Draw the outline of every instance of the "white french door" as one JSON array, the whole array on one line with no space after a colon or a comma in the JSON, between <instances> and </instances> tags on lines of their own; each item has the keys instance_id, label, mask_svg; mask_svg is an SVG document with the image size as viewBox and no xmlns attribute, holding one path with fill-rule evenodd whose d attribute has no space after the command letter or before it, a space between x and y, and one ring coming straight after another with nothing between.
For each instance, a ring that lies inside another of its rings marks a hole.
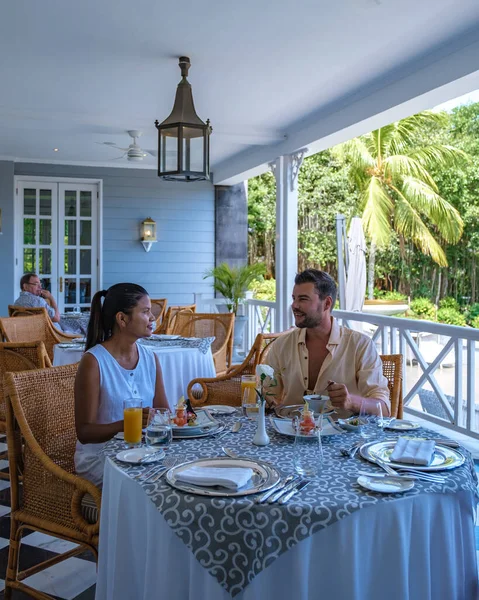
<instances>
[{"instance_id":1,"label":"white french door","mask_svg":"<svg viewBox=\"0 0 479 600\"><path fill-rule=\"evenodd\" d=\"M50 290L57 301L60 312L68 312L79 306L83 312L89 309L92 297L99 287L99 250L100 242L99 219L99 183L94 183L30 180L25 180L19 177L16 182L16 283L25 272L36 272L46 289Z\"/></svg>"}]
</instances>

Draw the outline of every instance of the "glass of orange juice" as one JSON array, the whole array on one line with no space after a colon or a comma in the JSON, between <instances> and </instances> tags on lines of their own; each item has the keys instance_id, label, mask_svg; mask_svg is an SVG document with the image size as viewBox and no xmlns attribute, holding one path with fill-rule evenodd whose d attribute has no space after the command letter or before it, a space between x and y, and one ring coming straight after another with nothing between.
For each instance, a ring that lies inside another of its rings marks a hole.
<instances>
[{"instance_id":1,"label":"glass of orange juice","mask_svg":"<svg viewBox=\"0 0 479 600\"><path fill-rule=\"evenodd\" d=\"M127 446L132 447L141 445L142 429L142 400L135 398L125 399L123 403L124 413L124 440Z\"/></svg>"},{"instance_id":2,"label":"glass of orange juice","mask_svg":"<svg viewBox=\"0 0 479 600\"><path fill-rule=\"evenodd\" d=\"M256 418L258 412L256 388L256 375L242 375L241 380L241 393L243 414L249 418L252 419Z\"/></svg>"}]
</instances>

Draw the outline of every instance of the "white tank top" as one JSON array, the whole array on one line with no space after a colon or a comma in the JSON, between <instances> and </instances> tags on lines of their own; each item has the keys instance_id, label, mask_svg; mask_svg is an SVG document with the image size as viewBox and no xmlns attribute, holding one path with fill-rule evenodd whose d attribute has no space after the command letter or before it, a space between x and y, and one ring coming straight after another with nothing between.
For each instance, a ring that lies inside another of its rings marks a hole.
<instances>
[{"instance_id":1,"label":"white tank top","mask_svg":"<svg viewBox=\"0 0 479 600\"><path fill-rule=\"evenodd\" d=\"M87 351L94 356L98 363L100 378L100 399L96 422L102 424L123 420L123 401L129 398L140 398L143 402L143 407L151 407L154 400L156 380L156 360L153 352L146 347L137 344L139 359L135 369L129 370L123 368L104 346L98 344ZM103 473L104 457L101 453L104 444L82 444L77 440L75 456L75 466L77 474L88 479L97 485L101 485Z\"/></svg>"}]
</instances>

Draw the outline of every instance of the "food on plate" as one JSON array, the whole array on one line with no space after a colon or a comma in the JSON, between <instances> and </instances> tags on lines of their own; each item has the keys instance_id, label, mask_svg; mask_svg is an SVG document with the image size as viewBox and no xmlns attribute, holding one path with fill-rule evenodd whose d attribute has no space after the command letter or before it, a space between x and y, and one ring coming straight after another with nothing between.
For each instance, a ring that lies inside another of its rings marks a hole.
<instances>
[{"instance_id":1,"label":"food on plate","mask_svg":"<svg viewBox=\"0 0 479 600\"><path fill-rule=\"evenodd\" d=\"M187 412L185 399L183 395L179 400L176 409L176 414L174 418L173 417L173 422L178 426L183 426L187 424Z\"/></svg>"},{"instance_id":2,"label":"food on plate","mask_svg":"<svg viewBox=\"0 0 479 600\"><path fill-rule=\"evenodd\" d=\"M357 417L355 418L351 418L347 419L347 421L350 425L355 426L359 426L361 423L360 419Z\"/></svg>"}]
</instances>

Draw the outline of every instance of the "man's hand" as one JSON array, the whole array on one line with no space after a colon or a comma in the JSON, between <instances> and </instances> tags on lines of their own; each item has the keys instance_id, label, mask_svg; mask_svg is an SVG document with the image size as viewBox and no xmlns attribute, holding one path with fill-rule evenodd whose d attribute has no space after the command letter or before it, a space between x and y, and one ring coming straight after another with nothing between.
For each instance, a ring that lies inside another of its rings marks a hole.
<instances>
[{"instance_id":1,"label":"man's hand","mask_svg":"<svg viewBox=\"0 0 479 600\"><path fill-rule=\"evenodd\" d=\"M353 401L346 386L343 384L337 383L333 381L329 381L326 389L328 393L333 407L351 411L354 409Z\"/></svg>"},{"instance_id":2,"label":"man's hand","mask_svg":"<svg viewBox=\"0 0 479 600\"><path fill-rule=\"evenodd\" d=\"M44 289L42 289L40 295L45 299L52 300L53 298L52 294L48 290Z\"/></svg>"}]
</instances>

